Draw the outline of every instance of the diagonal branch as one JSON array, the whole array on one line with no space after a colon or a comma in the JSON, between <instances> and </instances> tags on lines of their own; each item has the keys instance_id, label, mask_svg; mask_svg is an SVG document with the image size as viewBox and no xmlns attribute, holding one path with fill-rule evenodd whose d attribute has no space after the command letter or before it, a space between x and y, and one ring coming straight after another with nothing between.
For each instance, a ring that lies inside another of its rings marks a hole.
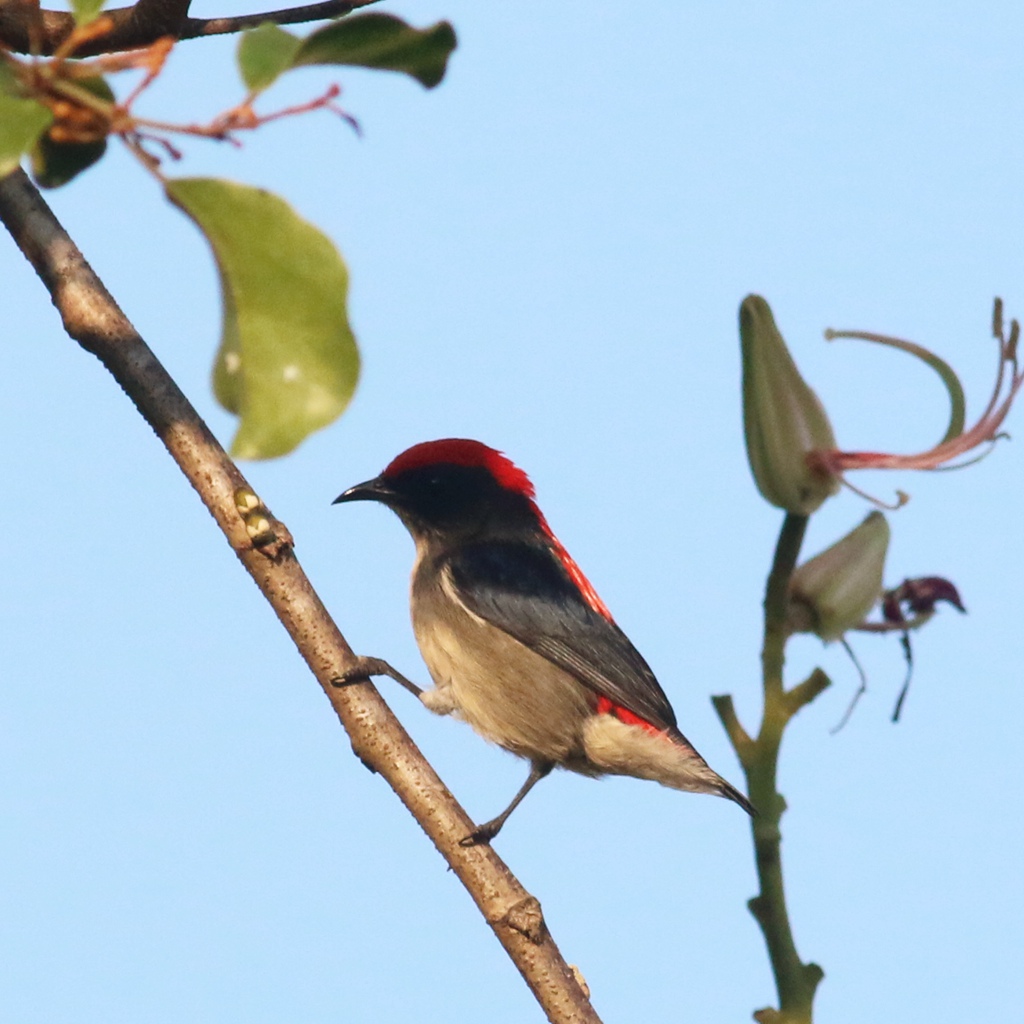
<instances>
[{"instance_id":1,"label":"diagonal branch","mask_svg":"<svg viewBox=\"0 0 1024 1024\"><path fill-rule=\"evenodd\" d=\"M231 17L204 19L187 17L191 0L139 0L135 5L103 12L114 23L110 32L83 45L75 51L77 56L91 56L144 47L167 35L184 40L243 31L268 21L278 24L295 24L340 17L378 0L327 0L307 5ZM0 0L0 44L15 53L30 53L33 49L29 28L29 19L22 4L10 0ZM51 55L68 37L75 27L73 16L66 12L41 10L36 53L41 56Z\"/></svg>"},{"instance_id":2,"label":"diagonal branch","mask_svg":"<svg viewBox=\"0 0 1024 1024\"><path fill-rule=\"evenodd\" d=\"M24 173L19 170L0 181L0 218L47 288L69 335L100 359L149 423L196 491L309 665L350 737L355 754L389 783L465 886L553 1024L600 1024L599 1019L547 930L538 901L526 891L490 846L463 848L459 842L474 826L370 683L334 688L330 682L359 664L323 605L293 554L287 529L266 512L269 527L251 531L239 511L253 508L252 490L189 402L124 315Z\"/></svg>"}]
</instances>

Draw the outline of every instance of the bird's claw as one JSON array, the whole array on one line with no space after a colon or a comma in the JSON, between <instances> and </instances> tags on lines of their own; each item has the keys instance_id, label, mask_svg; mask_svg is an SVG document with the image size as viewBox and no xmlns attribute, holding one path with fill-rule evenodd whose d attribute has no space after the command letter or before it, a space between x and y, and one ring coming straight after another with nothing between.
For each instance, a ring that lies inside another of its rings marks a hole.
<instances>
[{"instance_id":1,"label":"bird's claw","mask_svg":"<svg viewBox=\"0 0 1024 1024\"><path fill-rule=\"evenodd\" d=\"M345 686L369 681L373 676L390 675L391 670L389 665L382 660L377 658L357 656L353 662L330 680L331 685L340 688Z\"/></svg>"},{"instance_id":2,"label":"bird's claw","mask_svg":"<svg viewBox=\"0 0 1024 1024\"><path fill-rule=\"evenodd\" d=\"M393 679L419 698L422 689L413 683L382 659L373 657L356 656L351 663L338 674L330 679L331 685L338 688L360 683L368 682L372 677L387 676Z\"/></svg>"},{"instance_id":3,"label":"bird's claw","mask_svg":"<svg viewBox=\"0 0 1024 1024\"><path fill-rule=\"evenodd\" d=\"M464 848L469 848L481 845L489 845L499 830L501 826L495 827L491 821L478 827L459 841L459 845Z\"/></svg>"}]
</instances>

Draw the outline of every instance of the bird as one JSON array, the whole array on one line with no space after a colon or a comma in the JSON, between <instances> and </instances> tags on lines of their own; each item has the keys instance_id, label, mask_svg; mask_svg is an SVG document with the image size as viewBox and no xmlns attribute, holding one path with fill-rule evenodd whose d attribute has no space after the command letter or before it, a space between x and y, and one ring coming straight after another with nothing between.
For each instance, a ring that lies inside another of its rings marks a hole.
<instances>
[{"instance_id":1,"label":"bird","mask_svg":"<svg viewBox=\"0 0 1024 1024\"><path fill-rule=\"evenodd\" d=\"M531 763L528 778L506 809L461 840L466 847L491 841L528 792L556 766L588 776L625 775L654 781L678 790L713 794L730 799L753 815L755 809L741 792L713 771L680 731L672 707L649 666L617 624L603 601L552 531L535 500L535 490L527 475L502 453L474 439L450 438L419 443L396 456L378 476L348 488L332 502L374 501L394 510L416 543L410 598L413 633L435 687L423 690L381 659L362 658L338 685L377 675L391 675L433 712L462 719L482 737Z\"/></svg>"}]
</instances>

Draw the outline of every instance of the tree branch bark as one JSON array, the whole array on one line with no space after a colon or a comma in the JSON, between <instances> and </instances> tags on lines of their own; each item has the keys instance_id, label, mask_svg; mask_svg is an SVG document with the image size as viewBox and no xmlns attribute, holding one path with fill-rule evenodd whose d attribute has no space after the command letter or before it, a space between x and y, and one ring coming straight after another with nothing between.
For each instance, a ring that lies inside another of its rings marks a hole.
<instances>
[{"instance_id":1,"label":"tree branch bark","mask_svg":"<svg viewBox=\"0 0 1024 1024\"><path fill-rule=\"evenodd\" d=\"M129 24L137 27L137 31L155 33L155 39L165 35L178 36L188 17L188 13L192 0L137 0L133 7L129 8Z\"/></svg>"},{"instance_id":2,"label":"tree branch bark","mask_svg":"<svg viewBox=\"0 0 1024 1024\"><path fill-rule=\"evenodd\" d=\"M463 848L458 843L474 826L370 683L336 688L330 682L356 663L353 653L327 612L294 555L286 527L269 516L271 537L252 540L235 500L237 490L252 490L189 402L124 315L24 173L19 170L0 181L0 218L47 288L69 335L104 364L151 426L203 501L238 557L276 613L319 682L351 740L355 755L388 782L465 886L553 1024L600 1024L599 1018L547 930L538 901L527 892L490 846Z\"/></svg>"},{"instance_id":3,"label":"tree branch bark","mask_svg":"<svg viewBox=\"0 0 1024 1024\"><path fill-rule=\"evenodd\" d=\"M243 31L268 21L283 25L303 23L340 17L378 0L331 0L261 13L221 18L199 19L186 16L192 0L140 0L137 4L104 12L114 22L111 32L82 46L74 55L84 57L145 47L168 34L182 40ZM33 45L25 7L11 0L0 0L0 44L17 53L31 53ZM37 45L37 55L50 56L67 38L76 26L70 13L44 10L40 13Z\"/></svg>"}]
</instances>

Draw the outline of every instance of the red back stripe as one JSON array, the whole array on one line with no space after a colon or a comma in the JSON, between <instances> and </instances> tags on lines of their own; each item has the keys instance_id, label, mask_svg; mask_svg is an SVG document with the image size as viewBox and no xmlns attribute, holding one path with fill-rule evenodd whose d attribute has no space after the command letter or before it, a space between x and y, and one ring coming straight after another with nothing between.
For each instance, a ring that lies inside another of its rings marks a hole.
<instances>
[{"instance_id":1,"label":"red back stripe","mask_svg":"<svg viewBox=\"0 0 1024 1024\"><path fill-rule=\"evenodd\" d=\"M597 705L597 714L611 714L619 720L626 724L637 725L657 735L662 735L662 731L653 725L622 706L616 704L604 695L599 695Z\"/></svg>"}]
</instances>

